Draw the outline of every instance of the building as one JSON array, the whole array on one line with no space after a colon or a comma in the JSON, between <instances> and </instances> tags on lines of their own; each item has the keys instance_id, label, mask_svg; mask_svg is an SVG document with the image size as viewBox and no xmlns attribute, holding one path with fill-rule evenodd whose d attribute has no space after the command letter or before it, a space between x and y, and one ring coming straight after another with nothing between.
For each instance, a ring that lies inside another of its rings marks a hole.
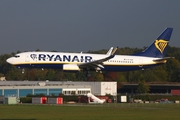
<instances>
[{"instance_id":1,"label":"building","mask_svg":"<svg viewBox=\"0 0 180 120\"><path fill-rule=\"evenodd\" d=\"M172 94L172 91L175 90L180 90L180 84L178 83L147 83L147 84L149 87L149 94ZM138 93L136 91L138 88L138 83L122 83L122 86L117 90L119 94L134 94Z\"/></svg>"},{"instance_id":2,"label":"building","mask_svg":"<svg viewBox=\"0 0 180 120\"><path fill-rule=\"evenodd\" d=\"M87 93L91 93L97 95L104 95L108 94L115 95L117 94L117 82L81 82L63 81L0 81L0 96L2 95L6 97L7 96L15 96L19 97L17 98L26 96L29 94L33 95L42 94L47 95L49 96L62 94L67 95L86 95Z\"/></svg>"}]
</instances>

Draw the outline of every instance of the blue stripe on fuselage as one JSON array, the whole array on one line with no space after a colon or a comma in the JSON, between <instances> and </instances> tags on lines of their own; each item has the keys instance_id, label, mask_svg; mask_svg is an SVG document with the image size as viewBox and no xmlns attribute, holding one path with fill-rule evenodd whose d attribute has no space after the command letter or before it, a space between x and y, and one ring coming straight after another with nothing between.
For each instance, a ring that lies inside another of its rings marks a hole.
<instances>
[{"instance_id":1,"label":"blue stripe on fuselage","mask_svg":"<svg viewBox=\"0 0 180 120\"><path fill-rule=\"evenodd\" d=\"M103 71L130 71L144 69L160 65L161 64L152 64L154 65L150 65L138 66L140 65L132 66L125 66L125 65L118 66L112 65L114 66L108 65L104 65L104 69L100 69ZM22 68L27 68L25 67L32 68L50 68L59 69L63 69L63 64L22 64L20 65L16 65L17 67Z\"/></svg>"}]
</instances>

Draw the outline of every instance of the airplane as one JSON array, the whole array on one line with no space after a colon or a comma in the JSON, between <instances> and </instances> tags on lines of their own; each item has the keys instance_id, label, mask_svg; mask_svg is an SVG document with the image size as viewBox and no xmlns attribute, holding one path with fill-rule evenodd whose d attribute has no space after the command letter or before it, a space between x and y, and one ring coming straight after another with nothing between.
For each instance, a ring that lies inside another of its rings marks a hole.
<instances>
[{"instance_id":1,"label":"airplane","mask_svg":"<svg viewBox=\"0 0 180 120\"><path fill-rule=\"evenodd\" d=\"M170 57L164 57L173 29L174 28L166 28L159 36L148 48L141 52L136 54L126 55L116 55L116 52L118 48L115 48L111 47L107 53L108 54L101 54L79 53L57 52L25 52L16 54L14 57L11 57L6 60L9 63L20 68L56 68L61 69L64 71L92 71L92 70L97 72L108 71L115 71L113 72L122 71L144 70L144 69L156 66L163 64L165 64Z\"/></svg>"}]
</instances>

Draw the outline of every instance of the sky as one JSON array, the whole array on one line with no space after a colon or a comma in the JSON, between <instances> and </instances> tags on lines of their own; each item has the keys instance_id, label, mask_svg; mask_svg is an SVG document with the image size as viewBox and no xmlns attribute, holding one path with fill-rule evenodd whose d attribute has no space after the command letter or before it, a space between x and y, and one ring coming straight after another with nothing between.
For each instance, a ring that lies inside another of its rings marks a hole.
<instances>
[{"instance_id":1,"label":"sky","mask_svg":"<svg viewBox=\"0 0 180 120\"><path fill-rule=\"evenodd\" d=\"M174 29L169 45L171 46L180 47L179 35L180 29L180 0L0 0L0 54L8 54L19 51L34 51L38 49L44 51L79 52L86 52L90 50L99 50L117 46L121 48L125 47L138 48L142 48L151 44L166 27L173 27Z\"/></svg>"}]
</instances>

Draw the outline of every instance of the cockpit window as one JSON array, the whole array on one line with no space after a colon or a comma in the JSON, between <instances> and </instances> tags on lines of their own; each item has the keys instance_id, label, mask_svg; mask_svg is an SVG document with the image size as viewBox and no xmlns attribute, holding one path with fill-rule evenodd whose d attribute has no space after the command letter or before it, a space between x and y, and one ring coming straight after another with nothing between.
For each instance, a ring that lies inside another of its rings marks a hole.
<instances>
[{"instance_id":1,"label":"cockpit window","mask_svg":"<svg viewBox=\"0 0 180 120\"><path fill-rule=\"evenodd\" d=\"M15 58L21 57L19 55L15 55Z\"/></svg>"}]
</instances>

